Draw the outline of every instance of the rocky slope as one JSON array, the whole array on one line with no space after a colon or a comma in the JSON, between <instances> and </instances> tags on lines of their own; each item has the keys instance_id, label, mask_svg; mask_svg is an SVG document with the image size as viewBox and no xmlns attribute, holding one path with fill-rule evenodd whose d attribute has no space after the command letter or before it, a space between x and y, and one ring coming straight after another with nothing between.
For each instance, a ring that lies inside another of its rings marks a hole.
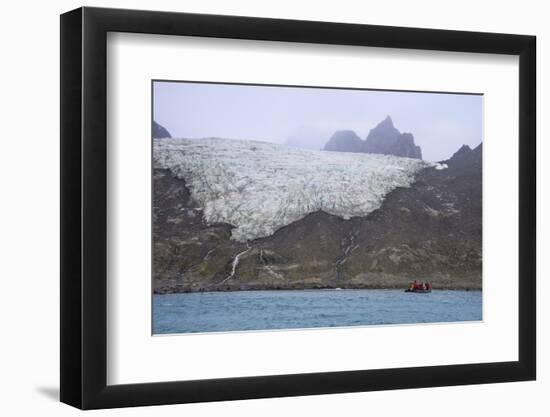
<instances>
[{"instance_id":1,"label":"rocky slope","mask_svg":"<svg viewBox=\"0 0 550 417\"><path fill-rule=\"evenodd\" d=\"M153 127L152 134L153 138L171 138L171 136L168 130L161 125L154 121L153 122Z\"/></svg>"},{"instance_id":2,"label":"rocky slope","mask_svg":"<svg viewBox=\"0 0 550 417\"><path fill-rule=\"evenodd\" d=\"M330 288L402 288L412 279L430 279L436 288L481 288L481 213L481 145L473 150L464 146L445 165L427 166L413 172L414 182L388 190L380 204L367 214L352 216L348 219L314 207L299 218L277 228L272 234L241 240L234 233L236 226L223 221L207 221L202 200L192 196L193 178L164 162L155 162L154 177L153 239L154 289L158 293L208 290ZM265 181L270 182L272 171Z\"/></svg>"},{"instance_id":3,"label":"rocky slope","mask_svg":"<svg viewBox=\"0 0 550 417\"><path fill-rule=\"evenodd\" d=\"M377 125L374 129L371 129L367 137L364 141L357 136L355 132L349 130L337 131L329 140L325 145L324 150L331 151L382 154L418 159L422 159L422 155L421 148L415 144L413 135L410 133L402 133L394 127L391 117L387 116L384 120Z\"/></svg>"}]
</instances>

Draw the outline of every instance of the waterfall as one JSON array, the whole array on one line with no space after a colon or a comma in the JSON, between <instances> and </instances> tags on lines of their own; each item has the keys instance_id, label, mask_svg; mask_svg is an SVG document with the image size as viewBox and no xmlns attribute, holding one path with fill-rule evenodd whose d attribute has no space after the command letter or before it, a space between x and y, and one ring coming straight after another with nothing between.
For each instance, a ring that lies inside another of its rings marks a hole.
<instances>
[{"instance_id":1,"label":"waterfall","mask_svg":"<svg viewBox=\"0 0 550 417\"><path fill-rule=\"evenodd\" d=\"M250 251L250 247L249 246L246 250L239 253L233 258L231 274L224 279L220 284L224 283L235 276L237 266L238 266L240 259L240 257Z\"/></svg>"}]
</instances>

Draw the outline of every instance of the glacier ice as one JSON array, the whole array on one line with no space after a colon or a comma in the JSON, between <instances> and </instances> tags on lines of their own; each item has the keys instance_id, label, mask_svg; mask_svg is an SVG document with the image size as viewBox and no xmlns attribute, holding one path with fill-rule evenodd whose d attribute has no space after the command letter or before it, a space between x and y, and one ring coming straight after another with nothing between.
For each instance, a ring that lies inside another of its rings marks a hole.
<instances>
[{"instance_id":1,"label":"glacier ice","mask_svg":"<svg viewBox=\"0 0 550 417\"><path fill-rule=\"evenodd\" d=\"M193 198L203 210L204 219L207 224L226 223L233 225L232 239L242 242L272 235L276 230L319 210L346 219L356 216L365 216L381 206L385 196L396 187L408 187L414 180L414 175L423 168L435 165L422 160L375 154L316 151L294 148L274 143L216 138L200 139L154 139L153 157L155 168L168 169L177 177L185 180Z\"/></svg>"}]
</instances>

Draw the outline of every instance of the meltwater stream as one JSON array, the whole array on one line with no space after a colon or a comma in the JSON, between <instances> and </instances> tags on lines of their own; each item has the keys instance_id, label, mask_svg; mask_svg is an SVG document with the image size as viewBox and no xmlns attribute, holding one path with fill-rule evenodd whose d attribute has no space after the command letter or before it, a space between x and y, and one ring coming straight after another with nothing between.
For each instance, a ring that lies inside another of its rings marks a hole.
<instances>
[{"instance_id":1,"label":"meltwater stream","mask_svg":"<svg viewBox=\"0 0 550 417\"><path fill-rule=\"evenodd\" d=\"M370 325L472 321L482 320L482 291L454 291L436 290L428 294L405 293L401 290L294 290L290 291L254 291L214 292L153 295L153 334L212 332L355 326Z\"/></svg>"}]
</instances>

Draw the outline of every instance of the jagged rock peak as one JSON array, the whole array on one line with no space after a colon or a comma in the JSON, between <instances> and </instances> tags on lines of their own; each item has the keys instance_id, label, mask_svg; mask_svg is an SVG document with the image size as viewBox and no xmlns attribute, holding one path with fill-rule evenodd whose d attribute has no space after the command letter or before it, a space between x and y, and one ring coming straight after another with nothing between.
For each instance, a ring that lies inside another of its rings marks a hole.
<instances>
[{"instance_id":1,"label":"jagged rock peak","mask_svg":"<svg viewBox=\"0 0 550 417\"><path fill-rule=\"evenodd\" d=\"M153 121L153 138L171 138L171 135L168 130L161 125L159 124L155 121Z\"/></svg>"},{"instance_id":2,"label":"jagged rock peak","mask_svg":"<svg viewBox=\"0 0 550 417\"><path fill-rule=\"evenodd\" d=\"M481 142L475 149L474 147L474 151L478 152L482 152L482 147L483 143Z\"/></svg>"},{"instance_id":3,"label":"jagged rock peak","mask_svg":"<svg viewBox=\"0 0 550 417\"><path fill-rule=\"evenodd\" d=\"M472 150L469 145L463 144L453 155L451 158L451 159L457 157L461 156L462 155L466 155L473 151Z\"/></svg>"},{"instance_id":4,"label":"jagged rock peak","mask_svg":"<svg viewBox=\"0 0 550 417\"><path fill-rule=\"evenodd\" d=\"M421 147L415 145L414 138L411 133L401 133L396 129L390 116L389 115L373 129L371 129L366 139L365 148L365 152L370 153L395 155L396 156L422 159Z\"/></svg>"},{"instance_id":5,"label":"jagged rock peak","mask_svg":"<svg viewBox=\"0 0 550 417\"><path fill-rule=\"evenodd\" d=\"M385 119L378 124L377 127L389 127L394 128L393 120L392 119L390 115L387 115Z\"/></svg>"},{"instance_id":6,"label":"jagged rock peak","mask_svg":"<svg viewBox=\"0 0 550 417\"><path fill-rule=\"evenodd\" d=\"M390 116L388 115L386 118L376 125L376 127L370 130L368 137L367 135L367 140L374 135L380 135L380 134L384 135L387 139L394 140L396 136L401 133L396 129Z\"/></svg>"},{"instance_id":7,"label":"jagged rock peak","mask_svg":"<svg viewBox=\"0 0 550 417\"><path fill-rule=\"evenodd\" d=\"M421 147L415 145L414 138L411 133L401 133L396 129L389 114L384 120L377 124L375 128L371 129L365 141L361 140L354 131L348 130L336 131L326 144L323 150L344 152L369 153L391 155L418 159L422 159Z\"/></svg>"},{"instance_id":8,"label":"jagged rock peak","mask_svg":"<svg viewBox=\"0 0 550 417\"><path fill-rule=\"evenodd\" d=\"M481 168L482 156L482 143L473 149L469 146L464 144L453 154L451 158L447 161L450 166L459 167L464 167L474 165L479 165Z\"/></svg>"}]
</instances>

